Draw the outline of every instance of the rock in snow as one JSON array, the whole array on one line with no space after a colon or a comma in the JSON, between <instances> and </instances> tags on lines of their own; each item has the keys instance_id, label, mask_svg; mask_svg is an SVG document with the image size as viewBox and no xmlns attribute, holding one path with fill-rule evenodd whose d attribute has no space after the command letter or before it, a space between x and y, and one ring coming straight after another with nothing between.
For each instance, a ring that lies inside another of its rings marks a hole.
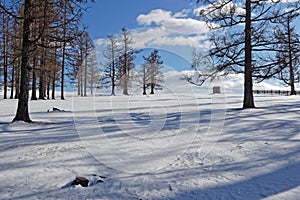
<instances>
[{"instance_id":1,"label":"rock in snow","mask_svg":"<svg viewBox=\"0 0 300 200\"><path fill-rule=\"evenodd\" d=\"M88 187L96 184L100 182L103 182L103 178L104 179L107 177L96 175L97 174L92 174L90 175L76 176L75 180L73 180L71 184L72 186L77 185L81 185L83 187Z\"/></svg>"},{"instance_id":2,"label":"rock in snow","mask_svg":"<svg viewBox=\"0 0 300 200\"><path fill-rule=\"evenodd\" d=\"M61 188L66 188L74 186L89 187L97 184L98 183L104 182L105 176L102 176L94 174L90 174L86 175L77 175L74 180L70 182Z\"/></svg>"},{"instance_id":3,"label":"rock in snow","mask_svg":"<svg viewBox=\"0 0 300 200\"><path fill-rule=\"evenodd\" d=\"M77 177L76 177L74 181L73 181L71 185L81 185L83 187L88 187L89 180L87 178L83 177L79 177L81 176Z\"/></svg>"}]
</instances>

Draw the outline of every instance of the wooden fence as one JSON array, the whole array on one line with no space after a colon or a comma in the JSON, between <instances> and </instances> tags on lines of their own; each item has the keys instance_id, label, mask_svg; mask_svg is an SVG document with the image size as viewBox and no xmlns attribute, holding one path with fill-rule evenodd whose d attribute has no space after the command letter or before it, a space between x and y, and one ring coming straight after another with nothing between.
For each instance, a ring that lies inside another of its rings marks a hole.
<instances>
[{"instance_id":1,"label":"wooden fence","mask_svg":"<svg viewBox=\"0 0 300 200\"><path fill-rule=\"evenodd\" d=\"M256 94L263 94L278 95L290 95L291 93L291 91L285 90L253 90L253 93ZM299 93L300 95L300 92L298 91L296 91L297 96Z\"/></svg>"}]
</instances>

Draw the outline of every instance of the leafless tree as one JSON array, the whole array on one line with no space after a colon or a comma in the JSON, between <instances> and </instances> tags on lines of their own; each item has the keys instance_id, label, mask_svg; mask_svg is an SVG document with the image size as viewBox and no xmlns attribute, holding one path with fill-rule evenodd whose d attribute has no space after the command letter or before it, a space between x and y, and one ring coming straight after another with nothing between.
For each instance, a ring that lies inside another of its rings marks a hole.
<instances>
[{"instance_id":1,"label":"leafless tree","mask_svg":"<svg viewBox=\"0 0 300 200\"><path fill-rule=\"evenodd\" d=\"M164 67L162 59L161 61L161 56L157 53L159 53L159 51L155 49L151 53L148 57L144 57L145 63L142 64L141 68L141 72L140 72L142 80L143 91L143 95L147 95L146 90L149 86L150 88L150 94L154 94L154 89L160 86L160 84L164 82L164 77L162 71L163 66Z\"/></svg>"},{"instance_id":2,"label":"leafless tree","mask_svg":"<svg viewBox=\"0 0 300 200\"><path fill-rule=\"evenodd\" d=\"M119 66L120 70L119 71L120 81L120 85L123 90L123 94L126 95L128 95L128 89L130 74L130 70L134 68L134 65L132 61L134 60L134 55L135 53L133 48L132 47L133 42L130 33L126 28L122 28L122 30L120 34L120 39L122 47L121 54L119 61Z\"/></svg>"},{"instance_id":3,"label":"leafless tree","mask_svg":"<svg viewBox=\"0 0 300 200\"><path fill-rule=\"evenodd\" d=\"M52 23L48 23L53 19L47 14L51 14L47 11L60 3L65 5L68 3L74 6L78 6L83 3L88 1L76 0L69 0L63 1L47 0L43 1L33 0L25 0L21 2L12 0L8 3L1 1L0 4L0 8L1 12L7 14L15 20L19 20L22 25L21 32L22 38L20 66L21 70L19 87L18 96L19 99L16 114L13 120L16 121L20 121L31 122L29 115L28 106L29 90L30 76L32 69L31 56L32 58L32 50L39 46L46 46L52 41L46 33L50 33L52 28L47 25L55 25ZM73 10L70 15L80 17L82 12L80 8L76 7L78 8ZM67 20L68 18L64 17L64 23L59 24L65 26L71 22ZM38 29L33 29L33 27L38 21L39 23ZM61 6L56 6L54 11L58 11ZM52 15L57 15L59 12L53 12ZM62 87L64 82L62 79ZM65 39L64 42L68 42ZM64 74L62 71L62 77ZM62 96L63 94L63 88L62 90ZM70 18L73 19L74 17Z\"/></svg>"},{"instance_id":4,"label":"leafless tree","mask_svg":"<svg viewBox=\"0 0 300 200\"><path fill-rule=\"evenodd\" d=\"M215 1L205 0L201 2L205 5L200 8L198 13L200 17L204 19L213 32L211 36L212 49L210 51L210 55L213 59L216 70L220 71L242 73L244 74L244 93L243 108L255 108L253 93L253 78L260 78L261 72L270 69L275 63L265 63L261 53L268 55L268 51L270 51L272 55L273 50L271 47L274 41L270 40L269 34L270 34L276 19L280 18L288 13L294 12L300 8L296 4L291 10L287 11L285 8L287 7L287 3L283 3L279 0L273 2L265 0L264 1L238 0L219 0ZM263 78L268 78L271 74L265 73ZM297 4L298 2L292 3Z\"/></svg>"},{"instance_id":5,"label":"leafless tree","mask_svg":"<svg viewBox=\"0 0 300 200\"><path fill-rule=\"evenodd\" d=\"M120 55L121 48L118 40L115 36L109 34L106 48L103 52L103 56L107 59L107 61L104 65L104 72L102 75L101 79L103 84L107 84L110 83L111 85L111 95L115 96L115 89L118 81L116 63L117 59ZM108 79L108 83L107 81Z\"/></svg>"}]
</instances>

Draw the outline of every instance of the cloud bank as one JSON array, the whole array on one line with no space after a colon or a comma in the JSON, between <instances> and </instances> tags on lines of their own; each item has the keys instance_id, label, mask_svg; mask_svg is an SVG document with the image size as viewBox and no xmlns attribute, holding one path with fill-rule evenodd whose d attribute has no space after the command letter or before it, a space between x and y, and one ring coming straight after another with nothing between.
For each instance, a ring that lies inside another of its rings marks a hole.
<instances>
[{"instance_id":1,"label":"cloud bank","mask_svg":"<svg viewBox=\"0 0 300 200\"><path fill-rule=\"evenodd\" d=\"M192 58L193 49L208 49L209 45L208 37L209 29L204 21L200 21L195 19L194 11L191 9L185 9L179 12L174 12L161 9L153 9L149 13L139 14L136 19L137 23L137 28L130 30L131 35L134 42L133 47L138 49L149 48L164 49L162 50L173 52L171 53L177 54L184 58L190 62ZM101 48L102 50L106 44L107 38L99 38L95 43L99 53Z\"/></svg>"}]
</instances>

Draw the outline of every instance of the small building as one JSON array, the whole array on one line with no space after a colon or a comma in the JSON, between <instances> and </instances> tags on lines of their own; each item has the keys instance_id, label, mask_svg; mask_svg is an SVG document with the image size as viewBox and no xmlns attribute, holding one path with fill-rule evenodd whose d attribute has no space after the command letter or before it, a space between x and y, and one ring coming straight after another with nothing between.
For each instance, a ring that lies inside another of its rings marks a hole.
<instances>
[{"instance_id":1,"label":"small building","mask_svg":"<svg viewBox=\"0 0 300 200\"><path fill-rule=\"evenodd\" d=\"M214 86L213 89L213 94L220 94L221 92L221 87L219 86Z\"/></svg>"}]
</instances>

